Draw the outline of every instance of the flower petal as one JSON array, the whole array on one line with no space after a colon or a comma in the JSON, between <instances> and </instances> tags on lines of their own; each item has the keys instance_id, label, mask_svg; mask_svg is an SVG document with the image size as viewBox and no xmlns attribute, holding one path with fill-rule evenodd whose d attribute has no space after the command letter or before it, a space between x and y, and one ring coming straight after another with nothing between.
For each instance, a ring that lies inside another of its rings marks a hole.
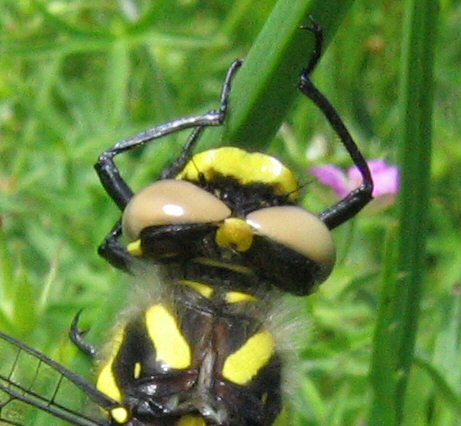
<instances>
[{"instance_id":1,"label":"flower petal","mask_svg":"<svg viewBox=\"0 0 461 426\"><path fill-rule=\"evenodd\" d=\"M394 194L398 192L400 184L399 179L399 170L397 166L392 165L381 159L369 160L368 163L372 176L374 184L373 197L379 197L385 194ZM362 178L357 167L353 166L347 172L351 187L356 188L361 184Z\"/></svg>"},{"instance_id":2,"label":"flower petal","mask_svg":"<svg viewBox=\"0 0 461 426\"><path fill-rule=\"evenodd\" d=\"M310 168L309 171L312 175L316 176L321 183L332 188L339 197L345 197L350 190L348 182L344 171L340 168L334 165L324 165Z\"/></svg>"}]
</instances>

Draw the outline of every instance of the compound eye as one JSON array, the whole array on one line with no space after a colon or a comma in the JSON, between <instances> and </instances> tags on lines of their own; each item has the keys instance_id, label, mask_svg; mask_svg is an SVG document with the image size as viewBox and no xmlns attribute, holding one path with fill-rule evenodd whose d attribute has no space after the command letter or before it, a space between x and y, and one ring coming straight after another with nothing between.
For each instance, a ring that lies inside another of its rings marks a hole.
<instances>
[{"instance_id":1,"label":"compound eye","mask_svg":"<svg viewBox=\"0 0 461 426\"><path fill-rule=\"evenodd\" d=\"M246 222L255 229L255 233L266 237L295 251L317 264L321 267L325 278L330 273L334 265L335 259L335 247L330 231L324 223L315 215L300 207L294 206L278 206L261 209L253 212L247 215Z\"/></svg>"},{"instance_id":2,"label":"compound eye","mask_svg":"<svg viewBox=\"0 0 461 426\"><path fill-rule=\"evenodd\" d=\"M150 185L134 195L124 210L122 221L123 234L131 241L138 239L141 231L145 228L152 226L192 223L211 223L221 221L227 218L231 213L230 209L220 200L208 192L189 182L178 180L160 180Z\"/></svg>"}]
</instances>

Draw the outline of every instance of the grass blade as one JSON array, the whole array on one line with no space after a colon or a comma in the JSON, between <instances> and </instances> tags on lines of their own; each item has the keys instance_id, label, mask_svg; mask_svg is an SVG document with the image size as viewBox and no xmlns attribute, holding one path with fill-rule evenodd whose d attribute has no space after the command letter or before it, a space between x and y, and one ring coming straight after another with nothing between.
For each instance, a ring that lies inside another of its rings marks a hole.
<instances>
[{"instance_id":1,"label":"grass blade","mask_svg":"<svg viewBox=\"0 0 461 426\"><path fill-rule=\"evenodd\" d=\"M309 25L311 16L323 28L325 37L325 46L331 41L341 21L354 0L347 0L343 2L314 0L279 0L245 60L245 64L237 75L231 97L231 114L224 130L223 138L225 142L252 148L260 148L273 138L298 93L297 88L300 74L308 61L314 46L314 37L307 31L300 30L301 25ZM206 141L217 140L216 132L209 132L206 136Z\"/></svg>"},{"instance_id":2,"label":"grass blade","mask_svg":"<svg viewBox=\"0 0 461 426\"><path fill-rule=\"evenodd\" d=\"M392 262L388 262L383 276L385 289L383 293L375 338L371 373L373 397L369 424L398 425L402 422L406 388L411 365L413 361L415 338L418 323L419 307L423 289L425 246L430 177L433 87L432 76L437 8L437 4L431 0L407 0L402 58L403 62L401 81L401 179L402 183L399 219L400 224L395 253Z\"/></svg>"}]
</instances>

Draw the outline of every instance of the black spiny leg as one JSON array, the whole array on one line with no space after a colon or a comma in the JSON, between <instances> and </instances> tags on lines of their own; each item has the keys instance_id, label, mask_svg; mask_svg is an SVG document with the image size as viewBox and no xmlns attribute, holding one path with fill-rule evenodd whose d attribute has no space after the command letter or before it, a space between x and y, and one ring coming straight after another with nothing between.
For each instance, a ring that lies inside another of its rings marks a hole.
<instances>
[{"instance_id":1,"label":"black spiny leg","mask_svg":"<svg viewBox=\"0 0 461 426\"><path fill-rule=\"evenodd\" d=\"M194 129L183 149L179 157L161 173L161 179L165 179L174 178L183 169L193 156L193 152L197 143L206 127L205 126L201 126ZM228 100L230 93L232 80L237 70L239 69L243 62L240 60L236 60L231 65L227 73L223 87L220 100L220 111L225 116L227 112L228 104Z\"/></svg>"},{"instance_id":2,"label":"black spiny leg","mask_svg":"<svg viewBox=\"0 0 461 426\"><path fill-rule=\"evenodd\" d=\"M239 60L235 60L231 65L227 73L223 86L220 99L220 106L218 110L214 110L202 115L191 116L171 121L119 142L112 148L102 153L99 157L95 167L101 182L106 191L122 211L133 196L133 192L120 174L119 170L114 161L114 156L178 131L190 128L194 129L179 158L170 166L163 171L161 178L164 179L174 177L192 157L194 148L205 128L209 126L219 126L224 122L228 107L228 99L231 89L232 81L237 71L243 63ZM122 232L120 220L108 234L98 249L98 253L112 265L124 271L129 272L133 257L120 242Z\"/></svg>"},{"instance_id":3,"label":"black spiny leg","mask_svg":"<svg viewBox=\"0 0 461 426\"><path fill-rule=\"evenodd\" d=\"M76 315L73 320L69 332L69 336L71 340L77 347L81 351L87 355L93 358L96 356L97 352L96 348L85 340L85 336L89 330L81 330L78 325L82 311L81 309Z\"/></svg>"},{"instance_id":4,"label":"black spiny leg","mask_svg":"<svg viewBox=\"0 0 461 426\"><path fill-rule=\"evenodd\" d=\"M314 34L315 40L315 44L313 53L310 59L308 64L302 73L310 75L320 60L322 54L323 46L323 31L320 25L314 21L313 17L310 17L311 21L311 25L302 26L301 29L304 29L310 31Z\"/></svg>"},{"instance_id":5,"label":"black spiny leg","mask_svg":"<svg viewBox=\"0 0 461 426\"><path fill-rule=\"evenodd\" d=\"M241 60L236 60L231 65L227 73L223 86L220 99L220 106L218 110L213 110L205 114L180 118L148 130L139 134L116 143L113 148L103 152L99 157L95 167L101 182L106 191L122 211L133 196L133 192L120 174L119 170L114 161L114 156L178 131L190 128L194 129L179 158L170 166L163 171L161 178L164 179L174 177L192 157L194 148L205 128L209 126L219 126L224 122L228 107L228 99L235 74L242 64ZM112 265L124 271L129 272L133 257L120 242L122 232L120 220L115 225L98 248L98 253Z\"/></svg>"},{"instance_id":6,"label":"black spiny leg","mask_svg":"<svg viewBox=\"0 0 461 426\"><path fill-rule=\"evenodd\" d=\"M98 248L98 254L116 268L129 273L131 272L131 265L134 257L129 253L124 245L120 241L122 233L121 221L119 220L115 225L110 232L104 239L102 243Z\"/></svg>"},{"instance_id":7,"label":"black spiny leg","mask_svg":"<svg viewBox=\"0 0 461 426\"><path fill-rule=\"evenodd\" d=\"M173 163L163 170L160 179L171 179L176 177L179 173L186 165L190 160L192 158L194 149L200 137L205 129L203 126L195 128L191 134L180 155Z\"/></svg>"},{"instance_id":8,"label":"black spiny leg","mask_svg":"<svg viewBox=\"0 0 461 426\"><path fill-rule=\"evenodd\" d=\"M242 61L238 60L233 62L226 76L221 95L221 104L219 109L210 111L208 113L181 118L168 122L118 142L110 149L102 153L99 157L95 167L101 182L106 191L111 197L120 209L123 210L128 202L132 198L133 193L121 175L114 161L114 157L119 154L153 141L167 135L189 128L196 128L222 125L225 119L228 105L228 97L230 93L232 80L236 72L240 68Z\"/></svg>"},{"instance_id":9,"label":"black spiny leg","mask_svg":"<svg viewBox=\"0 0 461 426\"><path fill-rule=\"evenodd\" d=\"M321 46L323 39L321 27L313 23L313 27L307 28L313 31L316 37L316 46L314 54L301 76L299 87L302 93L312 100L322 112L327 119L345 147L362 177L362 184L333 206L323 211L320 215L321 220L331 229L335 228L348 220L354 216L372 199L373 183L370 171L366 161L336 110L328 100L314 85L310 79L309 75L320 58Z\"/></svg>"}]
</instances>

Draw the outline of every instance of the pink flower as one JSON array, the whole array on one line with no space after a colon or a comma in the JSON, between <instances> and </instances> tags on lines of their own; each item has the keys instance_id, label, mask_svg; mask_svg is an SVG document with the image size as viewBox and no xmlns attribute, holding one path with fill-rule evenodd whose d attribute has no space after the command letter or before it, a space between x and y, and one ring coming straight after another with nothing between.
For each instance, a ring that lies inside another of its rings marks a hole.
<instances>
[{"instance_id":1,"label":"pink flower","mask_svg":"<svg viewBox=\"0 0 461 426\"><path fill-rule=\"evenodd\" d=\"M342 169L334 165L326 165L310 168L309 172L318 178L321 183L332 188L339 197L343 198L352 190L358 187L362 182L362 178L357 168L354 166L350 168L346 172ZM373 178L374 184L373 197L377 198L387 194L396 194L399 190L399 170L397 166L389 164L380 159L367 161Z\"/></svg>"}]
</instances>

